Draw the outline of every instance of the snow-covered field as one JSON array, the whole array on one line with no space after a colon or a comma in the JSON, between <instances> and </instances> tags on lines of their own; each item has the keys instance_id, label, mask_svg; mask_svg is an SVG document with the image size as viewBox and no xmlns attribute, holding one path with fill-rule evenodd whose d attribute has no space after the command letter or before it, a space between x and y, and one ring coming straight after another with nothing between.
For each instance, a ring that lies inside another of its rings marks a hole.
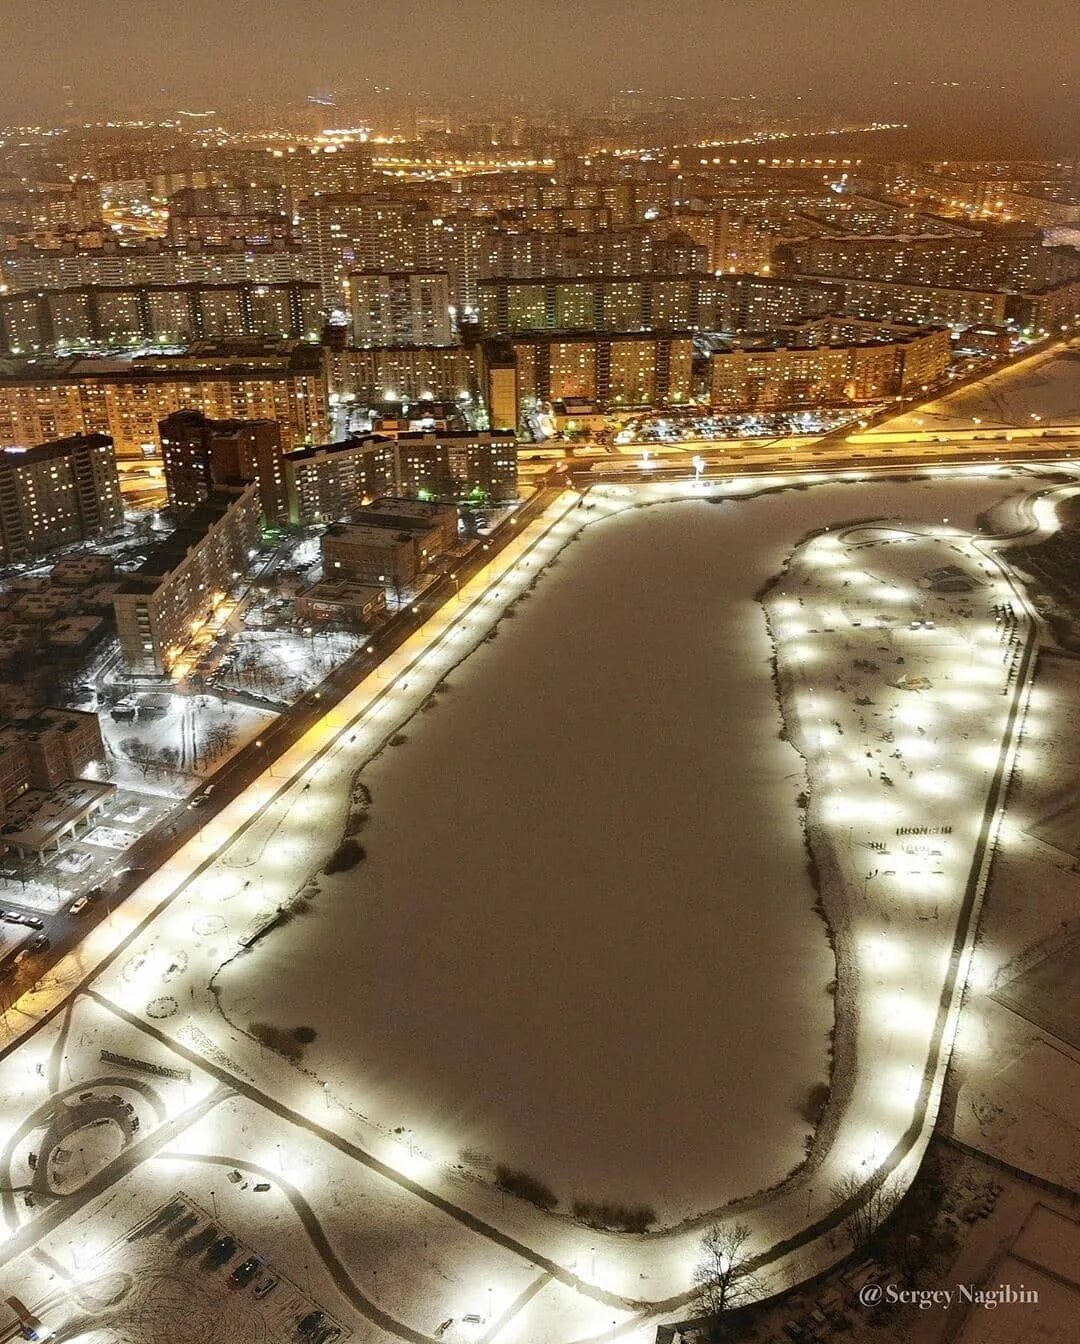
<instances>
[{"instance_id":1,"label":"snow-covered field","mask_svg":"<svg viewBox=\"0 0 1080 1344\"><path fill-rule=\"evenodd\" d=\"M966 475L759 493L751 483L681 488L601 489L580 505L566 498L389 662L184 848L82 949L88 966L116 947L90 985L97 1000L91 1025L53 1023L4 1060L9 1151L21 1158L26 1107L98 1073L97 1044L149 1062L190 1063L197 1098L210 1074L237 1094L205 1120L185 1120L186 1091L131 1152L142 1165L84 1215L78 1205L48 1210L41 1235L52 1246L85 1222L121 1226L122 1194L152 1207L182 1185L207 1206L196 1172L209 1160L265 1174L311 1203L346 1271L324 1276L331 1254L294 1227L271 1255L297 1283L312 1260L312 1294L366 1339L381 1339L372 1303L422 1338L468 1339L472 1314L491 1339L561 1341L609 1331L636 1341L684 1309L700 1227L649 1240L604 1233L502 1196L455 1165L461 1146L526 1164L572 1195L650 1200L669 1218L780 1178L801 1150L801 1094L823 1076L831 967L803 867L800 758L781 739L761 593L797 551L791 570L769 594L787 725L809 765L812 831L853 951L837 1000L857 1012L859 1078L843 1078L849 1103L822 1172L746 1205L757 1248L794 1236L829 1207L832 1178L874 1169L910 1127L969 857L1023 637L996 609L1013 598L990 560L956 534L1018 487L1015 477ZM405 735L360 775L373 794L365 864L320 886L311 908L236 959L237 943L321 867L341 836L353 774L381 739ZM257 1020L316 1029L300 1069L238 1030ZM21 1211L0 1243L1 1288L17 1291L35 1231ZM919 580L950 561L974 570L986 562L973 595L929 594ZM774 1283L806 1277L843 1249L828 1235L780 1263ZM554 556L559 560L487 644L489 626ZM546 1113L550 1145L531 1115L514 1114L517 1088ZM159 1160L171 1166L149 1197L140 1192ZM886 518L899 524L836 534L858 520ZM136 930L135 914L171 897L158 915ZM776 1054L749 1084L763 1040ZM897 824L953 830L900 838ZM527 1049L537 1086L516 1056Z\"/></svg>"},{"instance_id":2,"label":"snow-covered field","mask_svg":"<svg viewBox=\"0 0 1080 1344\"><path fill-rule=\"evenodd\" d=\"M590 529L450 682L450 689L404 730L408 739L362 773L375 802L361 838L369 857L360 868L324 883L317 917L283 933L223 977L223 1005L229 1014L320 1029L307 1061L387 1125L407 1124L423 1148L452 1156L463 1149L536 1172L558 1193L654 1204L669 1220L771 1183L800 1161L807 1127L797 1109L811 1086L825 1080L833 964L813 902L794 798L804 785L799 757L783 742L770 673L770 646L751 577L730 558L746 541L734 535L736 508L686 503L627 513Z\"/></svg>"},{"instance_id":3,"label":"snow-covered field","mask_svg":"<svg viewBox=\"0 0 1080 1344\"><path fill-rule=\"evenodd\" d=\"M784 741L770 673L771 644L756 596L803 533L850 517L887 516L964 525L1012 487L974 476L960 481L820 487L729 504L677 503L623 513L587 529L507 623L450 678L451 689L361 776L373 797L363 866L323 883L317 916L293 925L221 977L223 1007L236 1020L310 1025L320 1032L307 1063L381 1125L411 1129L423 1151L519 1164L543 1177L565 1201L577 1195L651 1203L668 1222L772 1184L800 1161L809 1124L798 1113L812 1085L826 1080L834 963L813 905L796 797L806 784L800 757Z\"/></svg>"},{"instance_id":4,"label":"snow-covered field","mask_svg":"<svg viewBox=\"0 0 1080 1344\"><path fill-rule=\"evenodd\" d=\"M99 720L109 762L109 777L112 782L131 791L179 799L194 789L201 775L210 774L250 741L277 716L274 711L240 703L211 693L184 695L158 690L133 692L127 697L138 706L150 702L155 708L130 722L115 719L107 709L100 712ZM224 733L227 744L222 748L214 745L214 733ZM146 753L146 760L139 759L140 751Z\"/></svg>"},{"instance_id":5,"label":"snow-covered field","mask_svg":"<svg viewBox=\"0 0 1080 1344\"><path fill-rule=\"evenodd\" d=\"M1080 425L1080 349L1057 351L1048 358L1036 358L1000 372L878 427L878 432L916 432L1002 428L1030 429L1037 426Z\"/></svg>"}]
</instances>

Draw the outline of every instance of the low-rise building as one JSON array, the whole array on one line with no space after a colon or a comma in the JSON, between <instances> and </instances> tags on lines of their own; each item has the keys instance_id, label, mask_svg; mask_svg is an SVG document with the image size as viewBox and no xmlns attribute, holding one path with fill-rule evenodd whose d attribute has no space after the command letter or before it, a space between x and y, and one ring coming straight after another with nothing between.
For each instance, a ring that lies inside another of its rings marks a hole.
<instances>
[{"instance_id":1,"label":"low-rise building","mask_svg":"<svg viewBox=\"0 0 1080 1344\"><path fill-rule=\"evenodd\" d=\"M104 750L98 717L95 713L47 707L32 719L19 722L17 729L27 746L29 762L29 782L32 787L52 791L63 781L81 778L87 771L101 767L104 762Z\"/></svg>"},{"instance_id":2,"label":"low-rise building","mask_svg":"<svg viewBox=\"0 0 1080 1344\"><path fill-rule=\"evenodd\" d=\"M0 726L0 800L7 808L22 794L32 788L51 792L64 782L79 779L86 773L98 770L104 765L104 748L97 714L50 707Z\"/></svg>"},{"instance_id":3,"label":"low-rise building","mask_svg":"<svg viewBox=\"0 0 1080 1344\"><path fill-rule=\"evenodd\" d=\"M106 633L106 624L102 617L89 613L65 617L51 623L45 629L45 642L54 654L69 659L80 656L88 652Z\"/></svg>"},{"instance_id":4,"label":"low-rise building","mask_svg":"<svg viewBox=\"0 0 1080 1344\"><path fill-rule=\"evenodd\" d=\"M358 583L345 580L322 580L296 595L296 614L303 619L319 622L332 620L350 624L368 626L387 608L385 587Z\"/></svg>"},{"instance_id":5,"label":"low-rise building","mask_svg":"<svg viewBox=\"0 0 1080 1344\"><path fill-rule=\"evenodd\" d=\"M48 577L52 585L82 589L104 582L112 578L115 568L114 561L110 556L94 552L86 552L66 557L53 566Z\"/></svg>"},{"instance_id":6,"label":"low-rise building","mask_svg":"<svg viewBox=\"0 0 1080 1344\"><path fill-rule=\"evenodd\" d=\"M436 555L451 549L457 544L460 514L455 506L418 498L382 497L374 500L356 514L356 521L362 525L382 527L391 530L404 530L423 535L436 534Z\"/></svg>"},{"instance_id":7,"label":"low-rise building","mask_svg":"<svg viewBox=\"0 0 1080 1344\"><path fill-rule=\"evenodd\" d=\"M391 587L398 591L411 585L420 573L440 553L442 533L437 526L424 532L357 524L333 524L324 534L322 541L324 572L329 579L347 579L373 586Z\"/></svg>"},{"instance_id":8,"label":"low-rise building","mask_svg":"<svg viewBox=\"0 0 1080 1344\"><path fill-rule=\"evenodd\" d=\"M4 813L16 799L30 787L30 763L27 743L17 728L11 725L0 728L0 816Z\"/></svg>"}]
</instances>

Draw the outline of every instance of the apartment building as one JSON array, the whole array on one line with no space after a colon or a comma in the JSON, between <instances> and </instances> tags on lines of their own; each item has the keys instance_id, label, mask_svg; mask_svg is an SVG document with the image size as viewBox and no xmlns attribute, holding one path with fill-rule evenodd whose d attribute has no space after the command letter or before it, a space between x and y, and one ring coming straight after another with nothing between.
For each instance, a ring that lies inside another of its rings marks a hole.
<instances>
[{"instance_id":1,"label":"apartment building","mask_svg":"<svg viewBox=\"0 0 1080 1344\"><path fill-rule=\"evenodd\" d=\"M259 539L260 502L257 485L253 482L233 490L215 490L197 507L184 514L172 535L153 549L140 569L123 581L114 598L114 609L125 668L134 675L164 675L176 670L193 636L248 566Z\"/></svg>"},{"instance_id":2,"label":"apartment building","mask_svg":"<svg viewBox=\"0 0 1080 1344\"><path fill-rule=\"evenodd\" d=\"M9 446L0 451L0 563L22 562L75 542L89 540L111 532L121 524L123 515L113 442L109 435L86 434L26 448Z\"/></svg>"},{"instance_id":3,"label":"apartment building","mask_svg":"<svg viewBox=\"0 0 1080 1344\"><path fill-rule=\"evenodd\" d=\"M193 508L208 498L215 488L240 481L255 481L259 488L263 520L267 522L283 521L288 517L289 507L284 468L281 426L273 420L212 420L199 411L181 411L163 420L159 427L168 499L172 507Z\"/></svg>"},{"instance_id":4,"label":"apartment building","mask_svg":"<svg viewBox=\"0 0 1080 1344\"><path fill-rule=\"evenodd\" d=\"M283 442L290 447L327 439L329 418L324 367L320 348L302 342L196 342L183 351L111 358L27 359L7 362L0 370L0 447L94 433L111 435L120 457L160 454L159 423L177 411L193 408L214 419L275 420L282 426Z\"/></svg>"}]
</instances>

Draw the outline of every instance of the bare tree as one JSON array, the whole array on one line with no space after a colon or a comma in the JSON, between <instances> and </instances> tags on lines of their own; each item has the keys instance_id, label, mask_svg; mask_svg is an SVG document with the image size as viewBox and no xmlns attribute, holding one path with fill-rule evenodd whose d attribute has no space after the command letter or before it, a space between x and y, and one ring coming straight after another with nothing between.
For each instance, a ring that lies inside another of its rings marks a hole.
<instances>
[{"instance_id":1,"label":"bare tree","mask_svg":"<svg viewBox=\"0 0 1080 1344\"><path fill-rule=\"evenodd\" d=\"M748 1245L751 1235L750 1227L742 1223L725 1224L715 1223L707 1229L701 1240L701 1258L694 1271L697 1309L704 1315L719 1318L729 1311L750 1301L756 1294L756 1278L748 1269Z\"/></svg>"},{"instance_id":2,"label":"bare tree","mask_svg":"<svg viewBox=\"0 0 1080 1344\"><path fill-rule=\"evenodd\" d=\"M236 739L236 727L229 721L219 721L209 726L203 739L203 744L207 757L212 760L227 752L233 745Z\"/></svg>"},{"instance_id":3,"label":"bare tree","mask_svg":"<svg viewBox=\"0 0 1080 1344\"><path fill-rule=\"evenodd\" d=\"M898 1203L898 1192L887 1176L868 1177L857 1171L851 1171L833 1184L831 1192L833 1200L838 1207L847 1206L844 1217L844 1227L856 1251L866 1251L875 1240L879 1231Z\"/></svg>"},{"instance_id":4,"label":"bare tree","mask_svg":"<svg viewBox=\"0 0 1080 1344\"><path fill-rule=\"evenodd\" d=\"M155 764L155 754L152 748L140 739L132 737L120 740L118 745L120 750L130 762L138 766L144 778L148 776Z\"/></svg>"}]
</instances>

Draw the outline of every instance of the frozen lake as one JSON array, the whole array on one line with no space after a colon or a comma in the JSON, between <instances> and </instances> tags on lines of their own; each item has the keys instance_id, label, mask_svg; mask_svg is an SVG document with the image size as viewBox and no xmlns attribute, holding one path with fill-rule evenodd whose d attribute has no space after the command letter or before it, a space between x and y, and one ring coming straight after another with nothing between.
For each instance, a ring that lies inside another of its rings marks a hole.
<instances>
[{"instance_id":1,"label":"frozen lake","mask_svg":"<svg viewBox=\"0 0 1080 1344\"><path fill-rule=\"evenodd\" d=\"M451 676L451 689L408 726L406 744L387 751L362 773L374 799L363 865L323 884L316 913L275 934L223 976L223 1006L238 1018L317 1028L305 1062L375 1121L412 1128L419 1149L452 1162L463 1149L526 1168L548 1182L566 1206L576 1196L652 1203L667 1222L772 1184L800 1161L808 1126L798 1113L809 1088L826 1079L833 962L813 901L795 798L804 784L800 758L780 739L764 616L754 597L808 530L876 516L972 527L976 515L1018 488L1004 479L825 485L723 504L669 503L627 512L588 528L488 642Z\"/></svg>"}]
</instances>

